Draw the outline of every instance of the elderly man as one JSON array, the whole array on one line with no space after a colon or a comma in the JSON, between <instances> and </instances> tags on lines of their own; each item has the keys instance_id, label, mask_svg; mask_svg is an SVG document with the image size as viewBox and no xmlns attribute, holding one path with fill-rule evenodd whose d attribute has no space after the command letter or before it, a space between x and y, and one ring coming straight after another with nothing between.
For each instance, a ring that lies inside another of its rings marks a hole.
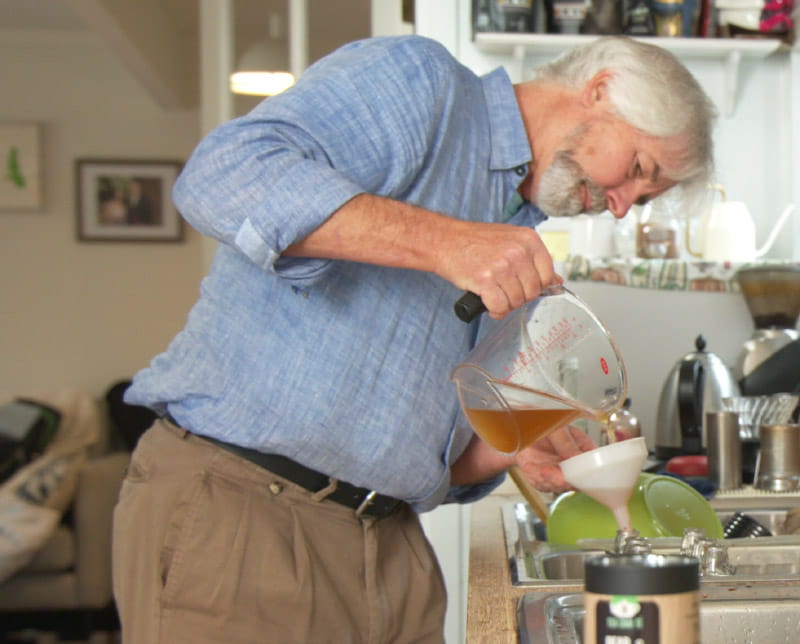
<instances>
[{"instance_id":1,"label":"elderly man","mask_svg":"<svg viewBox=\"0 0 800 644\"><path fill-rule=\"evenodd\" d=\"M173 193L181 214L199 231L221 242L189 320L164 353L136 375L126 400L155 409L162 417L138 443L115 516L115 589L126 644L294 642L441 642L446 599L439 567L419 525L418 514L449 502L469 503L492 491L511 464L519 464L532 483L550 492L566 489L557 462L593 445L580 431L566 427L512 456L501 455L476 438L461 414L449 371L474 345L485 320L464 324L453 315L453 303L465 289L480 295L491 318L501 318L560 279L535 227L547 217L611 211L617 216L679 184L704 183L711 164L712 106L694 79L671 55L656 47L621 38L599 39L538 70L535 79L514 86L502 68L479 78L433 41L414 36L371 39L347 45L310 67L295 87L211 132L190 157Z\"/></svg>"}]
</instances>

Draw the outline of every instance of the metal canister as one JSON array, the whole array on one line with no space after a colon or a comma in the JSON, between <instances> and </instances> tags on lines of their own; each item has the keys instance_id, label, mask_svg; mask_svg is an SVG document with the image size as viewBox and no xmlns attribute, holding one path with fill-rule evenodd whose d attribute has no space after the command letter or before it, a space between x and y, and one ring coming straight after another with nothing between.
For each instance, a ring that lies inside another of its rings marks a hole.
<instances>
[{"instance_id":1,"label":"metal canister","mask_svg":"<svg viewBox=\"0 0 800 644\"><path fill-rule=\"evenodd\" d=\"M605 555L589 558L585 564L585 587L584 600L585 612L583 640L584 644L602 644L609 641L632 642L643 644L699 644L699 563L696 558L682 555Z\"/></svg>"}]
</instances>

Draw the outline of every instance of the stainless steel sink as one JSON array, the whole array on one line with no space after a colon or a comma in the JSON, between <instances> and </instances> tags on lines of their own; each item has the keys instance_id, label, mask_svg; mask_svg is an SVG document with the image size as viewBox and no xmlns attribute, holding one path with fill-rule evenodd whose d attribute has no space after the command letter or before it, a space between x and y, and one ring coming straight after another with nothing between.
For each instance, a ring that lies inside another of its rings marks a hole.
<instances>
[{"instance_id":1,"label":"stainless steel sink","mask_svg":"<svg viewBox=\"0 0 800 644\"><path fill-rule=\"evenodd\" d=\"M587 558L613 549L613 540L584 540L579 547L550 544L544 540L539 520L523 502L503 507L503 517L513 585L519 586L554 587L581 587L583 578L584 562ZM753 511L746 513L769 528L774 536L753 538L726 539L729 561L736 568L733 575L702 577L703 584L738 584L788 581L800 583L800 535L780 535L786 510ZM680 537L649 539L655 553L677 553L680 549ZM731 512L718 513L724 524Z\"/></svg>"},{"instance_id":2,"label":"stainless steel sink","mask_svg":"<svg viewBox=\"0 0 800 644\"><path fill-rule=\"evenodd\" d=\"M797 641L797 632L800 625L800 586L763 586L755 587L742 585L705 588L701 591L700 620L701 641L705 644L728 644L735 641L744 644L781 644ZM520 600L517 613L520 644L581 644L584 612L582 593L558 594L526 593Z\"/></svg>"},{"instance_id":3,"label":"stainless steel sink","mask_svg":"<svg viewBox=\"0 0 800 644\"><path fill-rule=\"evenodd\" d=\"M795 576L800 581L800 538L785 540L790 543L758 542L751 540L731 540L727 543L730 562L735 568L735 573L731 576L737 580L754 580L763 578L776 579L789 579ZM584 563L587 557L602 554L603 550L581 550L544 554L533 558L535 575L540 579L559 580L583 579ZM658 552L678 552L679 548L676 540L674 548L666 547L654 548Z\"/></svg>"}]
</instances>

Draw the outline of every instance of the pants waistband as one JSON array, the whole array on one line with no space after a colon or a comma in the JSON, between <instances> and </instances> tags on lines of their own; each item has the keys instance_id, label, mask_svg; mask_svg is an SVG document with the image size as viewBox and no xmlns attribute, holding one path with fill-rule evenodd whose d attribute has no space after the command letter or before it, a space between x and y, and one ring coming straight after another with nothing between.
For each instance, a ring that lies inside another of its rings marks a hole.
<instances>
[{"instance_id":1,"label":"pants waistband","mask_svg":"<svg viewBox=\"0 0 800 644\"><path fill-rule=\"evenodd\" d=\"M332 478L322 473L307 467L285 456L266 453L205 436L192 434L231 453L290 481L313 493L319 492L332 484ZM338 503L354 510L357 516L361 515L378 518L382 518L389 515L405 503L395 498L379 494L374 491L352 485L344 481L336 480L335 489L323 499ZM186 431L169 413L165 418L167 422Z\"/></svg>"}]
</instances>

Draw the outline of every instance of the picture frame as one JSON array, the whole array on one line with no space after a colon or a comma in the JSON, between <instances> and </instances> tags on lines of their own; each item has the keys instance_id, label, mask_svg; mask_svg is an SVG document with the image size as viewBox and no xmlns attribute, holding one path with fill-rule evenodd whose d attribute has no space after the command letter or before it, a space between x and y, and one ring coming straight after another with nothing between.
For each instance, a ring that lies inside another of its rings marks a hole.
<instances>
[{"instance_id":1,"label":"picture frame","mask_svg":"<svg viewBox=\"0 0 800 644\"><path fill-rule=\"evenodd\" d=\"M80 241L93 242L178 242L183 240L183 222L172 202L172 189L182 166L182 162L170 160L141 160L77 159L75 168L77 205L77 236Z\"/></svg>"},{"instance_id":2,"label":"picture frame","mask_svg":"<svg viewBox=\"0 0 800 644\"><path fill-rule=\"evenodd\" d=\"M41 126L36 123L28 123L0 122L0 157L3 167L0 173L0 211L11 211L41 210L43 206L41 155Z\"/></svg>"}]
</instances>

